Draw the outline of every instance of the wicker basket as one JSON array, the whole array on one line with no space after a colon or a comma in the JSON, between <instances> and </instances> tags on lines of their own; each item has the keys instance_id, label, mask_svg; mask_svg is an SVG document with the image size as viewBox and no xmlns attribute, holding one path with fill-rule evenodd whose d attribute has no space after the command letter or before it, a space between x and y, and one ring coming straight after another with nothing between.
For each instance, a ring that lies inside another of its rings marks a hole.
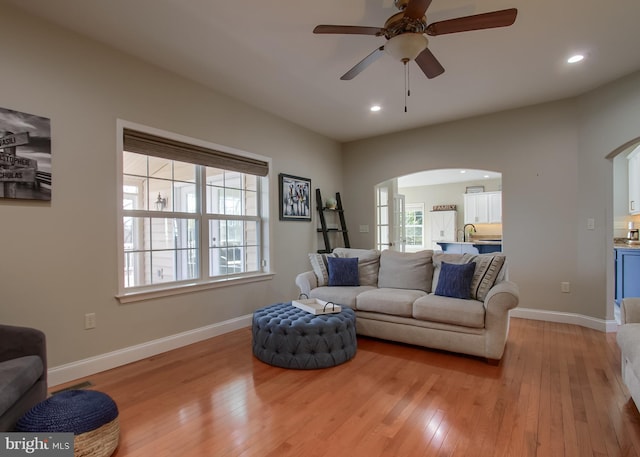
<instances>
[{"instance_id":1,"label":"wicker basket","mask_svg":"<svg viewBox=\"0 0 640 457\"><path fill-rule=\"evenodd\" d=\"M117 417L114 420L94 430L78 435L74 436L74 457L108 457L114 452L118 445L119 441L119 421Z\"/></svg>"},{"instance_id":2,"label":"wicker basket","mask_svg":"<svg viewBox=\"0 0 640 457\"><path fill-rule=\"evenodd\" d=\"M16 425L16 430L24 432L74 432L74 457L106 457L111 455L117 447L119 442L119 429L118 410L114 401L106 394L101 392L88 390L69 390L54 395L36 405L21 418Z\"/></svg>"}]
</instances>

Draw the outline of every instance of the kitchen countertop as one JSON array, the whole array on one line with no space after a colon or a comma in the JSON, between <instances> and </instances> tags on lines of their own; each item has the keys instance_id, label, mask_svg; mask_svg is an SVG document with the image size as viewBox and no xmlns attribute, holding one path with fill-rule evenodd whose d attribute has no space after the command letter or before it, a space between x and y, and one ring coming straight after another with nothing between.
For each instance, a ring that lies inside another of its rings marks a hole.
<instances>
[{"instance_id":1,"label":"kitchen countertop","mask_svg":"<svg viewBox=\"0 0 640 457\"><path fill-rule=\"evenodd\" d=\"M439 241L435 243L441 247L444 252L467 253L486 254L484 253L498 252L502 252L502 241L498 239L475 239L467 242L449 241Z\"/></svg>"},{"instance_id":2,"label":"kitchen countertop","mask_svg":"<svg viewBox=\"0 0 640 457\"><path fill-rule=\"evenodd\" d=\"M501 245L503 241L499 240L495 240L495 239L490 240L476 239L478 240L473 240L464 242L456 241L442 241L441 243L455 244L472 245L476 244L489 245Z\"/></svg>"},{"instance_id":3,"label":"kitchen countertop","mask_svg":"<svg viewBox=\"0 0 640 457\"><path fill-rule=\"evenodd\" d=\"M636 240L631 243L628 243L626 238L614 238L614 249L640 249L640 241Z\"/></svg>"}]
</instances>

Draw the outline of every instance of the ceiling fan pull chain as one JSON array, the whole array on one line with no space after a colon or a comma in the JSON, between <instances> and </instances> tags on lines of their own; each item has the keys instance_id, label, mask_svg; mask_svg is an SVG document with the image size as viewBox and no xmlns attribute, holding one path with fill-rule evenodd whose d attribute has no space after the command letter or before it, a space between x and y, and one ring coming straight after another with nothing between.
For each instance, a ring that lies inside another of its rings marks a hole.
<instances>
[{"instance_id":1,"label":"ceiling fan pull chain","mask_svg":"<svg viewBox=\"0 0 640 457\"><path fill-rule=\"evenodd\" d=\"M405 103L404 110L405 114L407 111L407 98L409 94L408 81L408 70L407 61L403 61L404 65L404 83L405 87L404 94L404 99Z\"/></svg>"}]
</instances>

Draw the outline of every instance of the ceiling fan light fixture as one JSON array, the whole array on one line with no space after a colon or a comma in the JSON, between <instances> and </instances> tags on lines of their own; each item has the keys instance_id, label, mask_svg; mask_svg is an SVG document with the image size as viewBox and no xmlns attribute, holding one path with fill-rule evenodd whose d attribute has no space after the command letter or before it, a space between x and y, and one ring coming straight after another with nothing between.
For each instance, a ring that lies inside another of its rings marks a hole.
<instances>
[{"instance_id":1,"label":"ceiling fan light fixture","mask_svg":"<svg viewBox=\"0 0 640 457\"><path fill-rule=\"evenodd\" d=\"M404 33L388 39L384 47L385 51L395 58L404 62L415 59L428 45L428 40L422 33Z\"/></svg>"}]
</instances>

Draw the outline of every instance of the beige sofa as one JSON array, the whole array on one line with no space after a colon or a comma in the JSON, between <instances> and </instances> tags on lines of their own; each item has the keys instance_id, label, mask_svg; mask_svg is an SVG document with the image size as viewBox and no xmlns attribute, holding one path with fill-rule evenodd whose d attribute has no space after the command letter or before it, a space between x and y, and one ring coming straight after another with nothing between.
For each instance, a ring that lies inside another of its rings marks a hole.
<instances>
[{"instance_id":1,"label":"beige sofa","mask_svg":"<svg viewBox=\"0 0 640 457\"><path fill-rule=\"evenodd\" d=\"M618 345L621 351L621 360L622 378L629 391L632 398L638 408L640 408L640 298L626 298L622 300L620 309L621 325L616 336Z\"/></svg>"},{"instance_id":2,"label":"beige sofa","mask_svg":"<svg viewBox=\"0 0 640 457\"><path fill-rule=\"evenodd\" d=\"M309 254L313 270L298 274L295 280L302 296L329 301L355 309L357 334L487 358L490 363L498 363L503 355L509 328L509 311L518 305L519 296L516 284L506 279L505 257L501 255L448 254L427 250L414 253L338 248L331 254ZM358 285L341 286L329 285L331 281L329 263L335 265L339 262L329 258L357 258ZM469 298L455 298L441 294L453 275L458 276L457 270L471 268L473 275L470 286L464 283L463 294L469 286ZM443 282L438 284L442 272ZM475 268L468 265L475 261Z\"/></svg>"}]
</instances>

